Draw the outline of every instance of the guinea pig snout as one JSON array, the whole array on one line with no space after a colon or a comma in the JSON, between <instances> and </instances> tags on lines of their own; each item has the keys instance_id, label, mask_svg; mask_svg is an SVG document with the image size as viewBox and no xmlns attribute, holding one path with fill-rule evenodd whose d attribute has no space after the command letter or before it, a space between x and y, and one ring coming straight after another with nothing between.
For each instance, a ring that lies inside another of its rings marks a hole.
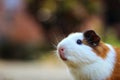
<instances>
[{"instance_id":1,"label":"guinea pig snout","mask_svg":"<svg viewBox=\"0 0 120 80\"><path fill-rule=\"evenodd\" d=\"M58 49L60 53L64 53L64 49L65 48L61 47Z\"/></svg>"},{"instance_id":2,"label":"guinea pig snout","mask_svg":"<svg viewBox=\"0 0 120 80\"><path fill-rule=\"evenodd\" d=\"M59 54L61 59L65 61L67 60L65 56L65 48L64 47L60 47L58 48L58 52Z\"/></svg>"}]
</instances>

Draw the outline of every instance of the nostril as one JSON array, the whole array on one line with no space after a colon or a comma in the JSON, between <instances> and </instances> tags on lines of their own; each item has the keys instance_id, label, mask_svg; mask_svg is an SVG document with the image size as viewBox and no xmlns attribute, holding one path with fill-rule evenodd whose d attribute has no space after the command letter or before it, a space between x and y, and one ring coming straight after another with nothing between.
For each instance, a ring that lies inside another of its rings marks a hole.
<instances>
[{"instance_id":1,"label":"nostril","mask_svg":"<svg viewBox=\"0 0 120 80\"><path fill-rule=\"evenodd\" d=\"M59 48L59 51L62 52L64 51L64 48Z\"/></svg>"},{"instance_id":2,"label":"nostril","mask_svg":"<svg viewBox=\"0 0 120 80\"><path fill-rule=\"evenodd\" d=\"M61 47L61 51L64 51L63 47L62 49Z\"/></svg>"}]
</instances>

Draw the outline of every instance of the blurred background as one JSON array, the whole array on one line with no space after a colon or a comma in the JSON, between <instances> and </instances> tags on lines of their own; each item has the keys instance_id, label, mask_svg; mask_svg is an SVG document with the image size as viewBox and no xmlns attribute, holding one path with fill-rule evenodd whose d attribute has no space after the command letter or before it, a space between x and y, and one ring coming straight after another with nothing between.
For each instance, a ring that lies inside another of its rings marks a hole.
<instances>
[{"instance_id":1,"label":"blurred background","mask_svg":"<svg viewBox=\"0 0 120 80\"><path fill-rule=\"evenodd\" d=\"M96 31L101 37L103 41L112 44L112 45L120 47L120 0L0 0L0 80L72 80L71 76L67 71L67 69L65 65L56 57L56 52L55 54L56 47L55 47L59 41L65 37L70 33L75 32L86 31L84 30L92 29Z\"/></svg>"}]
</instances>

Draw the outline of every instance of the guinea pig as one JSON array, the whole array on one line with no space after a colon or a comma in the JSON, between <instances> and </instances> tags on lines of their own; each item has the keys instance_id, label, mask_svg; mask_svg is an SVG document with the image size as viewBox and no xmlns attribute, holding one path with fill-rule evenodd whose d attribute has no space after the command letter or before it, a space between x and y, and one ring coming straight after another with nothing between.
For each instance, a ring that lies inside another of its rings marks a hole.
<instances>
[{"instance_id":1,"label":"guinea pig","mask_svg":"<svg viewBox=\"0 0 120 80\"><path fill-rule=\"evenodd\" d=\"M69 35L58 43L57 48L57 54L60 59L67 65L69 71L72 75L74 79L75 80L120 80L120 49L118 48L116 48L109 44L107 44L101 41L101 39L98 35L94 30L88 30L84 32L79 32L73 33Z\"/></svg>"}]
</instances>

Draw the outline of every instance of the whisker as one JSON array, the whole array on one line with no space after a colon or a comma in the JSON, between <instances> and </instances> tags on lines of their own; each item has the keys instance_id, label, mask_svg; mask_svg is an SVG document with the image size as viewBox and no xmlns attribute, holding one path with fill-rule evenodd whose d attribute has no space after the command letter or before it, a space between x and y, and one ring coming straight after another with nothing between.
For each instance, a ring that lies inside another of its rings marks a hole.
<instances>
[{"instance_id":1,"label":"whisker","mask_svg":"<svg viewBox=\"0 0 120 80\"><path fill-rule=\"evenodd\" d=\"M65 35L64 34L60 34L53 32L52 35L53 33L54 42L51 42L51 43L56 50L57 48L57 46L60 41L64 38L65 38Z\"/></svg>"},{"instance_id":2,"label":"whisker","mask_svg":"<svg viewBox=\"0 0 120 80\"><path fill-rule=\"evenodd\" d=\"M56 44L60 43L59 42L58 38L55 36L55 37Z\"/></svg>"},{"instance_id":3,"label":"whisker","mask_svg":"<svg viewBox=\"0 0 120 80\"><path fill-rule=\"evenodd\" d=\"M51 42L52 46L56 49L57 49L57 45Z\"/></svg>"},{"instance_id":4,"label":"whisker","mask_svg":"<svg viewBox=\"0 0 120 80\"><path fill-rule=\"evenodd\" d=\"M57 56L57 50L54 50L49 52L53 54L50 55L54 56Z\"/></svg>"}]
</instances>

